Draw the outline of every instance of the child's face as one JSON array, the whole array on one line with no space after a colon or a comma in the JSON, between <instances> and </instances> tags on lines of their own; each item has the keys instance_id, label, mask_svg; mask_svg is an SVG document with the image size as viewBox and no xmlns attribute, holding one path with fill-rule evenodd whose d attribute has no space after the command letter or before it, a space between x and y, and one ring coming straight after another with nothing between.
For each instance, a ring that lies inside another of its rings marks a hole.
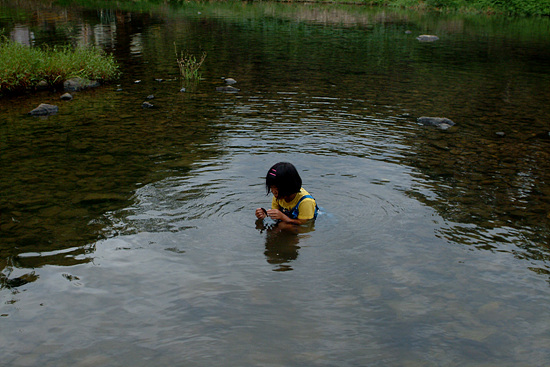
<instances>
[{"instance_id":1,"label":"child's face","mask_svg":"<svg viewBox=\"0 0 550 367\"><path fill-rule=\"evenodd\" d=\"M278 195L279 194L278 190L276 186L271 186L270 189L271 193L277 198L279 198Z\"/></svg>"}]
</instances>

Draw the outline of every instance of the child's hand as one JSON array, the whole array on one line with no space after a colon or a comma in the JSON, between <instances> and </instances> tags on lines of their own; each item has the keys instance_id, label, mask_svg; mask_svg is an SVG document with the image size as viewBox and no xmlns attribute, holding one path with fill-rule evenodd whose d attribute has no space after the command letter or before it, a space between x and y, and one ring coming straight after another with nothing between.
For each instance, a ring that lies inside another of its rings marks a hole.
<instances>
[{"instance_id":1,"label":"child's hand","mask_svg":"<svg viewBox=\"0 0 550 367\"><path fill-rule=\"evenodd\" d=\"M284 222L288 221L289 218L283 213L280 210L276 209L271 209L267 211L267 214L271 219L276 220L282 221Z\"/></svg>"},{"instance_id":2,"label":"child's hand","mask_svg":"<svg viewBox=\"0 0 550 367\"><path fill-rule=\"evenodd\" d=\"M267 217L267 212L262 208L257 208L255 212L256 217L259 219L263 219Z\"/></svg>"}]
</instances>

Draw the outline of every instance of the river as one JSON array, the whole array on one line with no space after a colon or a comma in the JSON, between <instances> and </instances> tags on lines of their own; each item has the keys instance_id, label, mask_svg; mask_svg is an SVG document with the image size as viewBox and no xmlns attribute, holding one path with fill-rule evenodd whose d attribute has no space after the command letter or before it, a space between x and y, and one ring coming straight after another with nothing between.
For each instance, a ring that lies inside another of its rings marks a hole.
<instances>
[{"instance_id":1,"label":"river","mask_svg":"<svg viewBox=\"0 0 550 367\"><path fill-rule=\"evenodd\" d=\"M114 54L123 72L119 81L75 94L73 101L60 101L61 90L0 99L0 352L4 364L12 366L478 366L543 366L550 360L550 87L550 19L429 13L355 6L257 2L167 3L123 2L117 10L95 2L44 2L0 0L0 33L27 45L94 45ZM265 228L254 218L254 208L270 205L271 197L265 195L264 179L269 166L281 160L296 164L305 186L323 209L315 224L292 232ZM184 82L179 76L175 52L206 53L200 80ZM421 116L447 117L457 124L448 129L421 125L416 119ZM60 112L44 119L26 115L40 103L57 104ZM238 92L219 92L225 78L235 78ZM436 42L419 42L418 35L438 35ZM154 108L141 107L147 100Z\"/></svg>"}]
</instances>

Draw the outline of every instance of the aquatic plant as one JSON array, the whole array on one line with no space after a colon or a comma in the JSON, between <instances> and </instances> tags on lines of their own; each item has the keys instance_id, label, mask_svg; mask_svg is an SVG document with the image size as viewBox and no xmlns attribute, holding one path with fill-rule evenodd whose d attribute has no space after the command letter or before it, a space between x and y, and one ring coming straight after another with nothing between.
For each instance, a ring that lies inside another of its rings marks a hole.
<instances>
[{"instance_id":1,"label":"aquatic plant","mask_svg":"<svg viewBox=\"0 0 550 367\"><path fill-rule=\"evenodd\" d=\"M91 80L106 81L115 79L119 74L119 68L113 56L105 54L102 50L95 48L82 48L72 49L68 47L52 47L34 48L11 41L4 37L0 39L0 95L23 92L35 89L41 83L45 83L50 87L56 87L69 78L78 77Z\"/></svg>"},{"instance_id":2,"label":"aquatic plant","mask_svg":"<svg viewBox=\"0 0 550 367\"><path fill-rule=\"evenodd\" d=\"M200 74L199 70L205 59L207 55L204 50L199 59L194 55L193 55L188 52L181 51L178 55L177 45L174 43L175 50L176 56L176 61L178 65L180 72L181 77L186 80L195 79L200 79Z\"/></svg>"}]
</instances>

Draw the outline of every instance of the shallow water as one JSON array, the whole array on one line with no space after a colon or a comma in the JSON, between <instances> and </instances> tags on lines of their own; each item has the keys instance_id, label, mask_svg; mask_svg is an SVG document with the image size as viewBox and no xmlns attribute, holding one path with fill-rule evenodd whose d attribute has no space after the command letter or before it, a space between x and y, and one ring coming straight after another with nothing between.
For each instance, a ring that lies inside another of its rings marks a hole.
<instances>
[{"instance_id":1,"label":"shallow water","mask_svg":"<svg viewBox=\"0 0 550 367\"><path fill-rule=\"evenodd\" d=\"M17 12L3 0L0 27L7 34L29 44L96 44L115 54L124 72L119 82L77 94L71 102L59 101L60 91L0 100L0 211L0 353L11 366L148 366L152 365L337 366L545 365L549 354L549 217L549 20L424 14L365 8L284 4L186 4L180 7L125 8L119 11L81 7L59 8L20 2ZM260 229L252 213L256 207L270 205L261 178L276 161L293 161L301 173L306 187L325 210L314 225L293 233ZM194 53L207 51L201 82L181 83L175 61L174 45ZM447 131L417 124L417 116L446 116L458 124ZM61 112L44 119L24 115L41 102L58 104ZM216 92L224 76L236 78L239 93ZM419 43L414 37L431 32L441 37L437 43ZM141 104L153 93L155 109L141 109Z\"/></svg>"}]
</instances>

